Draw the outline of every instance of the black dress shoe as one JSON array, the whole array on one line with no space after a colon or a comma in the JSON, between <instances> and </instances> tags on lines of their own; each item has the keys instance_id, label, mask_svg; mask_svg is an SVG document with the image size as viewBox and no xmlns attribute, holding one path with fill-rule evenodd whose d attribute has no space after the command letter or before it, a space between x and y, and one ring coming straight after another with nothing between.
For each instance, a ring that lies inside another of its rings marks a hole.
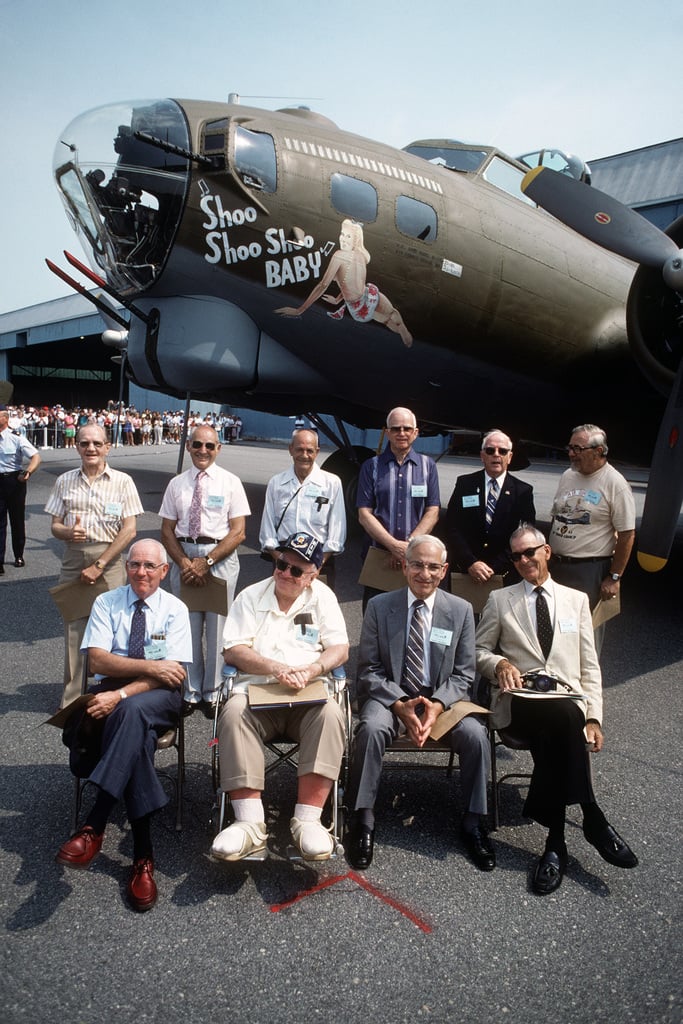
<instances>
[{"instance_id":1,"label":"black dress shoe","mask_svg":"<svg viewBox=\"0 0 683 1024\"><path fill-rule=\"evenodd\" d=\"M374 829L362 824L355 824L350 827L346 845L346 853L347 859L351 866L358 870L365 870L371 865L374 851Z\"/></svg>"},{"instance_id":2,"label":"black dress shoe","mask_svg":"<svg viewBox=\"0 0 683 1024\"><path fill-rule=\"evenodd\" d=\"M190 717L199 706L199 705L196 701L195 703L183 700L182 704L181 713L182 717Z\"/></svg>"},{"instance_id":3,"label":"black dress shoe","mask_svg":"<svg viewBox=\"0 0 683 1024\"><path fill-rule=\"evenodd\" d=\"M532 879L532 887L534 892L541 895L547 895L557 890L561 884L566 869L567 859L566 854L559 853L553 850L546 850L537 862Z\"/></svg>"},{"instance_id":4,"label":"black dress shoe","mask_svg":"<svg viewBox=\"0 0 683 1024\"><path fill-rule=\"evenodd\" d=\"M475 865L479 870L486 871L492 871L496 865L495 853L487 833L481 826L476 826L473 830L463 831L463 840L469 855Z\"/></svg>"},{"instance_id":5,"label":"black dress shoe","mask_svg":"<svg viewBox=\"0 0 683 1024\"><path fill-rule=\"evenodd\" d=\"M202 700L199 706L200 706L203 714L206 719L212 721L214 720L215 716L216 702L208 700L210 701Z\"/></svg>"},{"instance_id":6,"label":"black dress shoe","mask_svg":"<svg viewBox=\"0 0 683 1024\"><path fill-rule=\"evenodd\" d=\"M14 566L17 567L25 567L25 562L23 558L24 557L17 557L14 562Z\"/></svg>"},{"instance_id":7,"label":"black dress shoe","mask_svg":"<svg viewBox=\"0 0 683 1024\"><path fill-rule=\"evenodd\" d=\"M623 868L632 868L638 865L638 859L628 845L608 822L603 827L595 830L587 830L584 826L584 836L589 843L594 846L602 858L615 866Z\"/></svg>"}]
</instances>

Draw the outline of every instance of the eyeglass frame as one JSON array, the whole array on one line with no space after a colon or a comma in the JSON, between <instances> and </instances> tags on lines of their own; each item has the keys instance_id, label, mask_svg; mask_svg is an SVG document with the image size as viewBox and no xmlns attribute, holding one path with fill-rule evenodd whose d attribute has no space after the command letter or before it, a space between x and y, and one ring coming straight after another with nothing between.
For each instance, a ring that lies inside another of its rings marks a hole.
<instances>
[{"instance_id":1,"label":"eyeglass frame","mask_svg":"<svg viewBox=\"0 0 683 1024\"><path fill-rule=\"evenodd\" d=\"M79 447L83 448L87 448L91 445L99 449L103 447L107 446L111 443L109 441L79 440L77 443Z\"/></svg>"},{"instance_id":2,"label":"eyeglass frame","mask_svg":"<svg viewBox=\"0 0 683 1024\"><path fill-rule=\"evenodd\" d=\"M204 442L196 440L192 440L190 443L190 447L194 450L198 451L204 448L208 451L212 452L216 450L218 446L216 442Z\"/></svg>"},{"instance_id":3,"label":"eyeglass frame","mask_svg":"<svg viewBox=\"0 0 683 1024\"><path fill-rule=\"evenodd\" d=\"M416 560L405 561L407 567L416 572L426 570L431 575L436 575L445 568L446 563L430 563Z\"/></svg>"},{"instance_id":4,"label":"eyeglass frame","mask_svg":"<svg viewBox=\"0 0 683 1024\"><path fill-rule=\"evenodd\" d=\"M387 431L394 433L401 433L399 432L408 433L413 432L417 430L417 426L397 425L393 425L391 426L387 426Z\"/></svg>"},{"instance_id":5,"label":"eyeglass frame","mask_svg":"<svg viewBox=\"0 0 683 1024\"><path fill-rule=\"evenodd\" d=\"M516 563L521 561L522 557L526 557L529 561L538 549L547 545L545 541L532 548L525 548L524 550L517 552L509 551L509 556L512 562Z\"/></svg>"},{"instance_id":6,"label":"eyeglass frame","mask_svg":"<svg viewBox=\"0 0 683 1024\"><path fill-rule=\"evenodd\" d=\"M595 449L601 446L598 444L591 444L583 446L578 445L574 444L568 444L565 448L566 453L572 453L577 454L587 450Z\"/></svg>"},{"instance_id":7,"label":"eyeglass frame","mask_svg":"<svg viewBox=\"0 0 683 1024\"><path fill-rule=\"evenodd\" d=\"M275 568L284 575L288 569L293 579L299 579L305 575L312 575L317 571L315 568L312 570L305 570L300 567L288 562L283 558L280 557L274 561Z\"/></svg>"},{"instance_id":8,"label":"eyeglass frame","mask_svg":"<svg viewBox=\"0 0 683 1024\"><path fill-rule=\"evenodd\" d=\"M481 450L487 455L492 456L496 454L503 456L509 455L512 450L511 448L505 448L494 446L487 446Z\"/></svg>"},{"instance_id":9,"label":"eyeglass frame","mask_svg":"<svg viewBox=\"0 0 683 1024\"><path fill-rule=\"evenodd\" d=\"M168 564L169 563L159 563L157 564L145 561L140 561L135 560L131 561L127 561L126 566L133 572L138 572L141 568L150 573L159 569Z\"/></svg>"}]
</instances>

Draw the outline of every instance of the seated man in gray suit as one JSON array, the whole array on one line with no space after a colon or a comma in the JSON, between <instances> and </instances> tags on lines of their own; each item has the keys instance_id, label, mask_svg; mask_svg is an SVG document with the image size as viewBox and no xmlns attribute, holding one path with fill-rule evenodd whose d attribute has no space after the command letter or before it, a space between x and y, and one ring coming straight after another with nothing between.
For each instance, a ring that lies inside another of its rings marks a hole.
<instances>
[{"instance_id":1,"label":"seated man in gray suit","mask_svg":"<svg viewBox=\"0 0 683 1024\"><path fill-rule=\"evenodd\" d=\"M407 546L403 567L408 587L377 596L369 602L363 623L359 649L358 696L361 707L348 786L348 805L353 813L347 840L347 858L355 869L366 869L372 861L374 845L374 806L380 780L384 750L397 736L402 726L416 747L423 748L439 716L459 701L470 701L474 672L474 623L471 604L438 588L448 569L445 546L439 539L425 534L414 536ZM479 869L489 871L495 867L495 855L480 818L487 813L487 782L490 760L487 730L482 718L462 707L464 714L450 732L451 743L460 760L460 779L465 811L462 821L463 835L468 852Z\"/></svg>"},{"instance_id":2,"label":"seated man in gray suit","mask_svg":"<svg viewBox=\"0 0 683 1024\"><path fill-rule=\"evenodd\" d=\"M637 866L637 857L606 819L594 796L587 749L597 753L603 747L601 674L594 643L588 599L585 593L556 584L547 571L551 550L542 532L524 523L511 534L510 549L523 581L511 587L490 593L476 632L477 671L494 681L490 724L496 728L506 728L528 743L535 765L523 813L548 829L545 851L535 867L531 888L538 894L550 894L560 886L566 867L565 820L567 804L581 804L584 836L607 862L626 869ZM538 670L561 681L550 693L528 688L523 675Z\"/></svg>"}]
</instances>

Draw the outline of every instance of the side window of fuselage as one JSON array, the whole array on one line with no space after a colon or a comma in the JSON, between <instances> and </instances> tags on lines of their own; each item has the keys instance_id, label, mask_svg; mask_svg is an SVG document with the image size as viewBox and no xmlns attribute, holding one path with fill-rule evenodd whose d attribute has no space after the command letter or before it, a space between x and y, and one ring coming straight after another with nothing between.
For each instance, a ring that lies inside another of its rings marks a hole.
<instances>
[{"instance_id":1,"label":"side window of fuselage","mask_svg":"<svg viewBox=\"0 0 683 1024\"><path fill-rule=\"evenodd\" d=\"M366 224L377 220L378 202L377 192L374 186L363 180L335 172L331 177L330 184L330 196L332 204L339 213L360 223Z\"/></svg>"},{"instance_id":2,"label":"side window of fuselage","mask_svg":"<svg viewBox=\"0 0 683 1024\"><path fill-rule=\"evenodd\" d=\"M395 208L396 224L400 232L411 237L430 243L434 242L437 236L437 214L431 205L425 203L407 196L399 195L396 200Z\"/></svg>"}]
</instances>

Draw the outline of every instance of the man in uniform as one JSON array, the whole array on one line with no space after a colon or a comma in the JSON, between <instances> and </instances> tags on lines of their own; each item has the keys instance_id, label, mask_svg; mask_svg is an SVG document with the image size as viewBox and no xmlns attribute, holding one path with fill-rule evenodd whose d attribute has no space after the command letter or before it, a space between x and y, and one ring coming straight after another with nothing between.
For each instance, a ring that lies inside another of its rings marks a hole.
<instances>
[{"instance_id":1,"label":"man in uniform","mask_svg":"<svg viewBox=\"0 0 683 1024\"><path fill-rule=\"evenodd\" d=\"M0 405L0 575L4 573L7 521L9 516L15 567L24 568L26 483L42 461L38 452L21 431L14 431L9 428L9 414L6 405Z\"/></svg>"}]
</instances>

